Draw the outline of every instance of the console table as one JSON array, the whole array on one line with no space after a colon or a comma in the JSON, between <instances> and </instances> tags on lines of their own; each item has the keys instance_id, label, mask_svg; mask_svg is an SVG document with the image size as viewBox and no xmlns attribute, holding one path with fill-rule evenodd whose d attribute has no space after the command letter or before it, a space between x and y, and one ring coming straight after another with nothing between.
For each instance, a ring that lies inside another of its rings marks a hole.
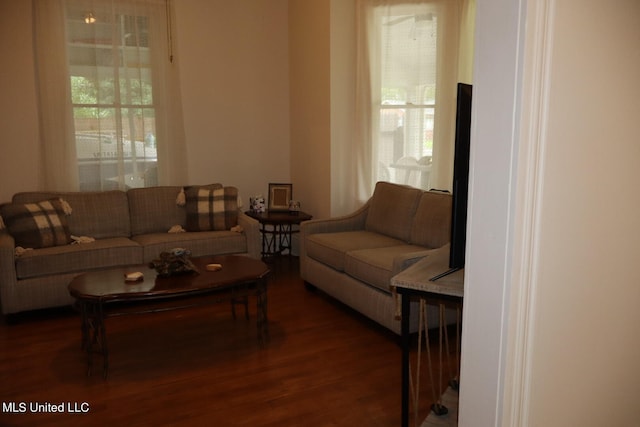
<instances>
[{"instance_id":1,"label":"console table","mask_svg":"<svg viewBox=\"0 0 640 427\"><path fill-rule=\"evenodd\" d=\"M464 286L464 270L460 270L431 282L430 278L448 270L449 252L449 245L447 245L393 277L390 284L402 297L401 337L402 357L402 427L408 427L409 423L410 371L409 359L410 347L409 327L410 309L410 300L416 298L440 303L451 302L461 305L463 300Z\"/></svg>"},{"instance_id":2,"label":"console table","mask_svg":"<svg viewBox=\"0 0 640 427\"><path fill-rule=\"evenodd\" d=\"M287 249L291 254L292 242L292 235L300 231L293 226L299 226L301 222L312 219L312 216L304 212L298 211L294 212L282 211L268 211L264 212L246 211L246 215L259 221L260 222L262 238L262 257L265 258L280 255Z\"/></svg>"}]
</instances>

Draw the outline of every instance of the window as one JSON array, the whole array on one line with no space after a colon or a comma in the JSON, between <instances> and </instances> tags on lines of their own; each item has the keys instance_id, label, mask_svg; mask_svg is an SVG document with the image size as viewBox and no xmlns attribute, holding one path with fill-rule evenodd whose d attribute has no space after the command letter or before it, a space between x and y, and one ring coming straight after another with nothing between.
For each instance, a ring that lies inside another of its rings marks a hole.
<instances>
[{"instance_id":1,"label":"window","mask_svg":"<svg viewBox=\"0 0 640 427\"><path fill-rule=\"evenodd\" d=\"M379 170L377 180L384 180L411 185L417 187L428 188L433 150L434 119L436 103L437 16L431 12L426 13L408 6L396 6L389 9L381 8L377 9L379 28L381 53L380 58L380 125L378 139L377 159L379 163Z\"/></svg>"},{"instance_id":2,"label":"window","mask_svg":"<svg viewBox=\"0 0 640 427\"><path fill-rule=\"evenodd\" d=\"M123 189L156 185L183 185L186 177L186 160L178 75L175 65L171 29L171 8L168 0L67 0L58 1L34 0L34 41L39 110L43 186L51 190L65 191Z\"/></svg>"},{"instance_id":3,"label":"window","mask_svg":"<svg viewBox=\"0 0 640 427\"><path fill-rule=\"evenodd\" d=\"M459 61L466 67L472 59L472 46L460 47L460 40L473 30L466 17L472 0L358 0L358 13L356 105L356 126L354 146L357 160L358 200L366 200L377 181L389 181L425 189L437 188L451 190L455 120L456 82L469 80L470 76L458 74Z\"/></svg>"},{"instance_id":4,"label":"window","mask_svg":"<svg viewBox=\"0 0 640 427\"><path fill-rule=\"evenodd\" d=\"M70 2L67 17L68 52L71 94L80 190L102 190L114 188L131 188L157 185L157 157L152 75L149 50L149 17L123 14L117 11L87 12L82 13Z\"/></svg>"}]
</instances>

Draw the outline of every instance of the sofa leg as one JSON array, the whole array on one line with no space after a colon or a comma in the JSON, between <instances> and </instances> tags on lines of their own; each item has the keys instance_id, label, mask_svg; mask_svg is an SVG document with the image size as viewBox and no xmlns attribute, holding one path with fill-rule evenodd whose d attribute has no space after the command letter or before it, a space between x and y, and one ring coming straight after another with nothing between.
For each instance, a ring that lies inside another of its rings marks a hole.
<instances>
[{"instance_id":1,"label":"sofa leg","mask_svg":"<svg viewBox=\"0 0 640 427\"><path fill-rule=\"evenodd\" d=\"M307 290L313 292L315 292L317 289L318 288L314 285L306 281L304 281L304 285Z\"/></svg>"}]
</instances>

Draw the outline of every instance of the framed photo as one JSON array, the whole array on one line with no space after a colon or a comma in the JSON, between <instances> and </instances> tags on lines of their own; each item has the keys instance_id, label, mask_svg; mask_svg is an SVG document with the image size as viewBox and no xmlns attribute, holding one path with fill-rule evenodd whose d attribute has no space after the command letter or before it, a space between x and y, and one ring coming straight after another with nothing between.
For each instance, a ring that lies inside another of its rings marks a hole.
<instances>
[{"instance_id":1,"label":"framed photo","mask_svg":"<svg viewBox=\"0 0 640 427\"><path fill-rule=\"evenodd\" d=\"M289 201L292 200L292 184L282 183L269 183L268 202L268 210L273 211L288 211L289 207Z\"/></svg>"}]
</instances>

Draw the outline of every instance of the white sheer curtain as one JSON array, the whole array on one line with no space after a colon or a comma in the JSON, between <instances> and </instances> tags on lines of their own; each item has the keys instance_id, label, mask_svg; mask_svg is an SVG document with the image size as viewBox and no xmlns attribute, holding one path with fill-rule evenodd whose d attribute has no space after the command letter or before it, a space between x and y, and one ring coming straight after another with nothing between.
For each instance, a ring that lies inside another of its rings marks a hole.
<instances>
[{"instance_id":1,"label":"white sheer curtain","mask_svg":"<svg viewBox=\"0 0 640 427\"><path fill-rule=\"evenodd\" d=\"M63 0L34 0L33 5L35 58L39 111L40 143L39 169L42 189L69 191L78 189L78 172L71 101L68 64L66 52L65 10Z\"/></svg>"},{"instance_id":2,"label":"white sheer curtain","mask_svg":"<svg viewBox=\"0 0 640 427\"><path fill-rule=\"evenodd\" d=\"M55 190L98 190L158 185L183 184L186 179L186 158L177 66L175 62L171 32L171 7L167 0L34 0L34 39L39 101L43 188Z\"/></svg>"},{"instance_id":3,"label":"white sheer curtain","mask_svg":"<svg viewBox=\"0 0 640 427\"><path fill-rule=\"evenodd\" d=\"M357 178L354 199L365 201L370 196L377 180L385 180L426 188L451 189L456 97L456 85L458 81L470 82L473 45L473 0L356 0L357 37L355 123L353 150Z\"/></svg>"}]
</instances>

